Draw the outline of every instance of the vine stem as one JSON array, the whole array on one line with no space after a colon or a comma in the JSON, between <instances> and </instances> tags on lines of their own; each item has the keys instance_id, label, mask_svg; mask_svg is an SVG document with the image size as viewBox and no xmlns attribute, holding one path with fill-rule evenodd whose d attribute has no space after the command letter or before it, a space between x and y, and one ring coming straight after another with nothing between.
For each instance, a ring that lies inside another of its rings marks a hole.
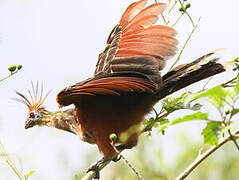
<instances>
[{"instance_id":1,"label":"vine stem","mask_svg":"<svg viewBox=\"0 0 239 180\"><path fill-rule=\"evenodd\" d=\"M181 14L177 19L173 25L171 27L177 26L175 25L178 23L185 13L181 13Z\"/></svg>"},{"instance_id":2,"label":"vine stem","mask_svg":"<svg viewBox=\"0 0 239 180\"><path fill-rule=\"evenodd\" d=\"M5 156L5 160L7 163L18 177L19 177L20 180L26 180L26 177L20 173L20 172L16 167L12 161L11 161L6 152L2 143L1 142L0 140L0 150L3 156L4 158Z\"/></svg>"},{"instance_id":3,"label":"vine stem","mask_svg":"<svg viewBox=\"0 0 239 180\"><path fill-rule=\"evenodd\" d=\"M238 133L239 133L239 129L237 129L234 133L230 135L230 134L226 137L221 140L218 144L217 146L213 146L203 153L200 151L196 159L182 172L179 176L174 179L176 180L182 180L186 178L198 165L210 155L213 153L222 146L226 143L230 141L232 141L239 138Z\"/></svg>"},{"instance_id":4,"label":"vine stem","mask_svg":"<svg viewBox=\"0 0 239 180\"><path fill-rule=\"evenodd\" d=\"M129 161L121 154L120 153L117 149L114 144L114 142L111 142L111 144L114 149L118 154L125 162L128 166L136 175L140 180L144 180L144 179L141 174L137 171Z\"/></svg>"},{"instance_id":5,"label":"vine stem","mask_svg":"<svg viewBox=\"0 0 239 180\"><path fill-rule=\"evenodd\" d=\"M190 34L186 40L181 50L180 51L180 52L176 60L171 66L169 69L169 71L172 70L175 65L180 59L183 52L187 44L191 38L193 34L198 26L199 23L201 19L201 17L200 17L197 23L193 28Z\"/></svg>"}]
</instances>

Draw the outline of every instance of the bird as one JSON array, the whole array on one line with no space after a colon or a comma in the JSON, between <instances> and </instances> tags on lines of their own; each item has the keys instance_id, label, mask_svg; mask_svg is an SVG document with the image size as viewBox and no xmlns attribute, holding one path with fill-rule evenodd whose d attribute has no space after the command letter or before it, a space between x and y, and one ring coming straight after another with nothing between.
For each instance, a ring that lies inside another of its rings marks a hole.
<instances>
[{"instance_id":1,"label":"bird","mask_svg":"<svg viewBox=\"0 0 239 180\"><path fill-rule=\"evenodd\" d=\"M181 89L194 83L227 70L225 64L218 62L219 57L214 58L215 51L209 53L189 63L177 67L162 76L161 71L166 66L167 60L174 56L177 52L177 48L178 42L176 38L177 32L171 27L164 25L156 25L159 16L164 11L167 6L165 3L156 2L146 7L147 0L141 0L131 3L122 16L119 22L112 30L107 40L105 49L99 55L93 77L87 79L63 89L57 95L56 100L60 108L74 104L74 108L63 111L50 112L43 106L48 94L43 97L43 88L37 83L36 87L32 84L32 92L28 89L28 97L19 92L16 100L26 105L29 110L25 124L25 130L35 126L50 126L70 132L80 137L80 139L86 142L97 145L99 150L103 155L105 159L112 159L117 153L111 143L109 136L114 132L117 136L116 143L123 144L130 148L136 146L140 135L141 125L146 115L150 113L157 102L167 96ZM121 138L126 131L127 137Z\"/></svg>"}]
</instances>

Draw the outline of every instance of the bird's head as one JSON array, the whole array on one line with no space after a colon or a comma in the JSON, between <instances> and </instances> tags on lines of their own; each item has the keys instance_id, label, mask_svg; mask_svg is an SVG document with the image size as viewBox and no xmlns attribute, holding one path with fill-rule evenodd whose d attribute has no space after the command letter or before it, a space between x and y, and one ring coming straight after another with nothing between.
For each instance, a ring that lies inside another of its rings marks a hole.
<instances>
[{"instance_id":1,"label":"bird's head","mask_svg":"<svg viewBox=\"0 0 239 180\"><path fill-rule=\"evenodd\" d=\"M29 89L28 91L29 97L26 96L19 92L16 92L16 93L19 97L20 98L15 98L13 99L27 106L28 110L29 110L28 112L27 119L25 123L25 129L31 128L32 127L36 125L41 125L45 122L43 122L43 118L47 112L47 111L43 105L44 102L46 98L50 92L48 92L44 97L43 94L43 86L41 86L41 90L39 92L39 87L37 82L36 86L35 88L32 82L32 93Z\"/></svg>"}]
</instances>

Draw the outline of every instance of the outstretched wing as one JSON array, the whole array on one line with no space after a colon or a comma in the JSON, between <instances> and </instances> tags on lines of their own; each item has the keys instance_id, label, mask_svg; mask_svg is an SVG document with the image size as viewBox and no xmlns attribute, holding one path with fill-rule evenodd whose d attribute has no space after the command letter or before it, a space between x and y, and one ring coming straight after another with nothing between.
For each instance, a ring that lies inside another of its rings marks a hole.
<instances>
[{"instance_id":1,"label":"outstretched wing","mask_svg":"<svg viewBox=\"0 0 239 180\"><path fill-rule=\"evenodd\" d=\"M62 106L66 106L73 103L78 103L82 97L100 95L122 95L122 93L155 93L161 80L160 70L164 68L167 59L175 54L177 50L177 40L173 37L176 35L176 31L169 27L161 25L153 25L156 21L158 17L166 7L166 4L162 3L156 3L144 8L147 0L141 0L131 4L124 13L118 25L113 29L108 38L105 50L100 55L97 63L94 77L65 89L60 92L57 97L57 102Z\"/></svg>"},{"instance_id":2,"label":"outstretched wing","mask_svg":"<svg viewBox=\"0 0 239 180\"><path fill-rule=\"evenodd\" d=\"M155 93L158 87L156 84L150 81L143 76L141 77L138 75L131 74L127 74L127 76L123 76L122 74L116 75L118 74L114 74L114 75L107 77L103 77L98 79L94 78L89 79L83 82L78 83L74 85L64 89L59 92L57 96L57 101L60 106L66 106L72 104L79 103L81 98L84 96L109 95L117 96L121 96L122 91L123 92L134 93L134 92L141 93Z\"/></svg>"},{"instance_id":3,"label":"outstretched wing","mask_svg":"<svg viewBox=\"0 0 239 180\"><path fill-rule=\"evenodd\" d=\"M177 51L176 44L177 46L177 40L173 37L177 34L175 30L167 26L161 25L152 25L157 21L158 17L163 11L166 7L166 4L162 3L156 3L149 6L145 8L146 0L141 0L131 4L126 10L123 15L120 21L111 32L107 41L106 47L104 51L100 53L95 72L95 76L115 72L129 71L143 73L145 65L147 67L154 62L153 74L155 73L155 69L160 70L164 68L167 59L175 54ZM153 72L148 71L143 74L150 76ZM150 62L146 61L149 60Z\"/></svg>"}]
</instances>

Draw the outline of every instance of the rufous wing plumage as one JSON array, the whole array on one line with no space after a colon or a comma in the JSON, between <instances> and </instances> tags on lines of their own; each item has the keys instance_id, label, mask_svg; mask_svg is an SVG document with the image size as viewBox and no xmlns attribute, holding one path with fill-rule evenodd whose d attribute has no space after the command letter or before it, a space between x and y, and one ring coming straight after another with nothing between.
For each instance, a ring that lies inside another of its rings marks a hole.
<instances>
[{"instance_id":1,"label":"rufous wing plumage","mask_svg":"<svg viewBox=\"0 0 239 180\"><path fill-rule=\"evenodd\" d=\"M176 54L178 41L173 37L177 34L175 30L170 27L162 25L154 25L160 15L166 7L166 4L162 3L155 3L145 8L147 0L141 0L131 4L126 10L122 16L118 24L114 27L107 40L106 47L103 52L99 54L98 63L97 61L94 77L83 82L77 84L61 91L58 96L58 100L62 101L68 104L81 95L95 95L99 94L120 95L120 92L144 92L148 93L157 89L158 84L160 84L161 78L160 72L165 66L168 58Z\"/></svg>"}]
</instances>

